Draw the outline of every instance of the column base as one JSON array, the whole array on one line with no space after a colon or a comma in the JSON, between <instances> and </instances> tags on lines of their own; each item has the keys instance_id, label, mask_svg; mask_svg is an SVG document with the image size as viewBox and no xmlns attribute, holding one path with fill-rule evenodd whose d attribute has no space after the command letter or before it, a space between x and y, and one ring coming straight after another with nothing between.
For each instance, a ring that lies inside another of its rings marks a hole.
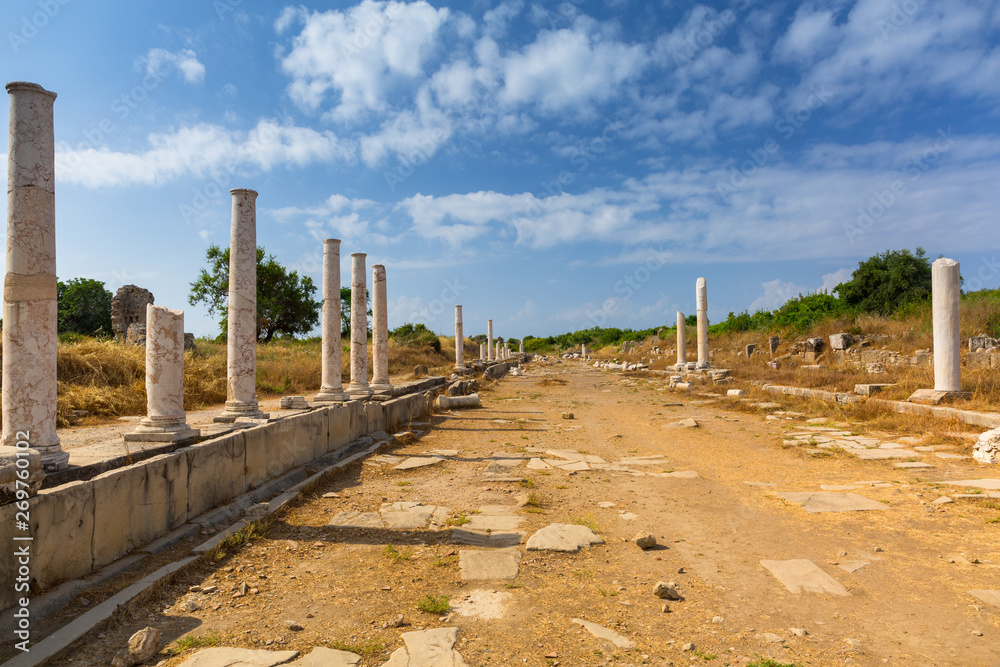
<instances>
[{"instance_id":1,"label":"column base","mask_svg":"<svg viewBox=\"0 0 1000 667\"><path fill-rule=\"evenodd\" d=\"M255 399L252 403L248 402L227 401L224 412L213 419L214 423L235 423L238 418L244 417L254 419L269 419L269 414L263 412L259 409L259 405Z\"/></svg>"},{"instance_id":2,"label":"column base","mask_svg":"<svg viewBox=\"0 0 1000 667\"><path fill-rule=\"evenodd\" d=\"M702 370L711 368L710 363L708 362L702 361L700 362L696 362L695 367L695 369L699 369Z\"/></svg>"},{"instance_id":3,"label":"column base","mask_svg":"<svg viewBox=\"0 0 1000 667\"><path fill-rule=\"evenodd\" d=\"M313 403L340 403L349 401L350 399L347 393L342 390L334 390L325 388L321 388L320 392L313 399Z\"/></svg>"},{"instance_id":4,"label":"column base","mask_svg":"<svg viewBox=\"0 0 1000 667\"><path fill-rule=\"evenodd\" d=\"M938 405L944 402L950 402L956 400L968 399L972 397L971 392L938 390L932 389L921 389L913 393L907 400L910 402L928 405Z\"/></svg>"},{"instance_id":5,"label":"column base","mask_svg":"<svg viewBox=\"0 0 1000 667\"><path fill-rule=\"evenodd\" d=\"M383 394L392 393L393 387L390 383L386 382L387 383L371 384L369 388L373 394Z\"/></svg>"},{"instance_id":6,"label":"column base","mask_svg":"<svg viewBox=\"0 0 1000 667\"><path fill-rule=\"evenodd\" d=\"M679 372L683 372L688 369L687 368L688 364L686 362L680 363L679 363L674 366L674 370L675 370Z\"/></svg>"},{"instance_id":7,"label":"column base","mask_svg":"<svg viewBox=\"0 0 1000 667\"><path fill-rule=\"evenodd\" d=\"M124 442L154 442L173 443L197 439L200 435L200 430L191 428L186 422L185 418L161 419L147 417L141 420L139 426L131 433L123 434Z\"/></svg>"},{"instance_id":8,"label":"column base","mask_svg":"<svg viewBox=\"0 0 1000 667\"><path fill-rule=\"evenodd\" d=\"M456 365L453 370L456 372L460 372L464 373L467 369L468 368L464 365Z\"/></svg>"},{"instance_id":9,"label":"column base","mask_svg":"<svg viewBox=\"0 0 1000 667\"><path fill-rule=\"evenodd\" d=\"M370 386L366 384L364 385L352 383L347 387L346 392L351 398L360 397L369 397L374 393Z\"/></svg>"},{"instance_id":10,"label":"column base","mask_svg":"<svg viewBox=\"0 0 1000 667\"><path fill-rule=\"evenodd\" d=\"M55 472L68 468L69 453L61 450L61 448L54 448L48 451L40 448L42 468L44 472Z\"/></svg>"}]
</instances>

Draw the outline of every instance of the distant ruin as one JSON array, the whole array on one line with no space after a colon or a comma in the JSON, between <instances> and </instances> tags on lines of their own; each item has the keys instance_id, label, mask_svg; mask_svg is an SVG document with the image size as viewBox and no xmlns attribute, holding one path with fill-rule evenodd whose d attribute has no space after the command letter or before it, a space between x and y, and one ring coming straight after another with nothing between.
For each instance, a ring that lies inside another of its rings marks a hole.
<instances>
[{"instance_id":1,"label":"distant ruin","mask_svg":"<svg viewBox=\"0 0 1000 667\"><path fill-rule=\"evenodd\" d=\"M146 324L146 305L154 303L154 295L149 291L134 285L125 285L118 289L115 295L112 299L111 314L112 329L117 340L125 342L130 324Z\"/></svg>"}]
</instances>

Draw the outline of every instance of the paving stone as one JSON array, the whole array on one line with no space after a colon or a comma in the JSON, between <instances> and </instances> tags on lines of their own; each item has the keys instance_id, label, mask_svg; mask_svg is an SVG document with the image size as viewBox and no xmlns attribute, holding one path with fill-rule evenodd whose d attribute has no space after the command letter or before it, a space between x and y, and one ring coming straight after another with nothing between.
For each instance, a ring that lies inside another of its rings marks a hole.
<instances>
[{"instance_id":1,"label":"paving stone","mask_svg":"<svg viewBox=\"0 0 1000 667\"><path fill-rule=\"evenodd\" d=\"M749 486L758 487L776 487L777 484L772 483L749 481L745 481L742 483Z\"/></svg>"},{"instance_id":2,"label":"paving stone","mask_svg":"<svg viewBox=\"0 0 1000 667\"><path fill-rule=\"evenodd\" d=\"M540 458L531 458L528 463L527 466L528 469L538 470L547 469L551 469L552 466Z\"/></svg>"},{"instance_id":3,"label":"paving stone","mask_svg":"<svg viewBox=\"0 0 1000 667\"><path fill-rule=\"evenodd\" d=\"M793 594L809 593L822 594L830 594L842 596L850 596L849 592L836 580L808 559L793 559L784 561L770 560L759 561L761 565L766 569L788 589Z\"/></svg>"},{"instance_id":4,"label":"paving stone","mask_svg":"<svg viewBox=\"0 0 1000 667\"><path fill-rule=\"evenodd\" d=\"M825 491L852 491L857 489L856 485L852 484L837 485L833 485L821 484L821 489Z\"/></svg>"},{"instance_id":5,"label":"paving stone","mask_svg":"<svg viewBox=\"0 0 1000 667\"><path fill-rule=\"evenodd\" d=\"M571 461L586 461L586 456L575 450L568 449L570 450L546 450L546 454Z\"/></svg>"},{"instance_id":6,"label":"paving stone","mask_svg":"<svg viewBox=\"0 0 1000 667\"><path fill-rule=\"evenodd\" d=\"M603 501L598 503L598 507L604 509L612 508L615 507L615 503L607 501Z\"/></svg>"},{"instance_id":7,"label":"paving stone","mask_svg":"<svg viewBox=\"0 0 1000 667\"><path fill-rule=\"evenodd\" d=\"M361 657L354 653L322 647L315 647L309 654L288 664L288 667L355 667L360 664Z\"/></svg>"},{"instance_id":8,"label":"paving stone","mask_svg":"<svg viewBox=\"0 0 1000 667\"><path fill-rule=\"evenodd\" d=\"M569 524L560 524L556 523L545 527L537 531L528 539L526 547L529 550L544 550L570 552L576 553L583 547L588 547L594 544L601 544L605 541L596 535L591 529L585 526Z\"/></svg>"},{"instance_id":9,"label":"paving stone","mask_svg":"<svg viewBox=\"0 0 1000 667\"><path fill-rule=\"evenodd\" d=\"M580 619L574 618L571 623L577 624L583 627L595 637L610 641L616 646L628 650L632 649L636 647L636 643L626 638L614 631L610 629L594 623Z\"/></svg>"},{"instance_id":10,"label":"paving stone","mask_svg":"<svg viewBox=\"0 0 1000 667\"><path fill-rule=\"evenodd\" d=\"M575 461L571 462L554 463L554 465L558 468L565 471L574 472L587 471L591 470L590 465L584 461Z\"/></svg>"},{"instance_id":11,"label":"paving stone","mask_svg":"<svg viewBox=\"0 0 1000 667\"><path fill-rule=\"evenodd\" d=\"M790 502L803 505L804 509L809 513L854 511L883 510L888 509L885 505L855 493L811 492L798 492L794 493L780 493L775 495Z\"/></svg>"},{"instance_id":12,"label":"paving stone","mask_svg":"<svg viewBox=\"0 0 1000 667\"><path fill-rule=\"evenodd\" d=\"M1000 479L972 479L970 480L941 481L941 483L945 484L990 490L1000 490Z\"/></svg>"},{"instance_id":13,"label":"paving stone","mask_svg":"<svg viewBox=\"0 0 1000 667\"><path fill-rule=\"evenodd\" d=\"M500 516L478 515L473 515L469 517L469 523L464 525L470 530L500 532L508 532L516 530L520 525L522 518L518 516Z\"/></svg>"},{"instance_id":14,"label":"paving stone","mask_svg":"<svg viewBox=\"0 0 1000 667\"><path fill-rule=\"evenodd\" d=\"M405 457L386 455L378 455L372 457L365 462L368 463L376 463L394 466L404 461Z\"/></svg>"},{"instance_id":15,"label":"paving stone","mask_svg":"<svg viewBox=\"0 0 1000 667\"><path fill-rule=\"evenodd\" d=\"M661 426L661 428L696 428L700 426L700 425L695 419L691 418L687 418L676 422L669 423Z\"/></svg>"},{"instance_id":16,"label":"paving stone","mask_svg":"<svg viewBox=\"0 0 1000 667\"><path fill-rule=\"evenodd\" d=\"M452 611L463 616L485 619L497 619L504 618L506 603L511 596L507 593L497 590L485 590L479 589L470 592L457 601L452 603Z\"/></svg>"},{"instance_id":17,"label":"paving stone","mask_svg":"<svg viewBox=\"0 0 1000 667\"><path fill-rule=\"evenodd\" d=\"M894 468L905 469L932 469L936 467L931 464L920 462L903 462L894 464Z\"/></svg>"},{"instance_id":18,"label":"paving stone","mask_svg":"<svg viewBox=\"0 0 1000 667\"><path fill-rule=\"evenodd\" d=\"M462 581L514 580L519 572L519 564L523 555L521 551L516 549L502 549L498 550L484 551L459 550L459 564Z\"/></svg>"},{"instance_id":19,"label":"paving stone","mask_svg":"<svg viewBox=\"0 0 1000 667\"><path fill-rule=\"evenodd\" d=\"M980 600L996 607L1000 607L1000 590L973 590L967 592Z\"/></svg>"},{"instance_id":20,"label":"paving stone","mask_svg":"<svg viewBox=\"0 0 1000 667\"><path fill-rule=\"evenodd\" d=\"M423 454L431 456L448 457L454 457L459 454L459 450L439 449L437 450L432 450Z\"/></svg>"},{"instance_id":21,"label":"paving stone","mask_svg":"<svg viewBox=\"0 0 1000 667\"><path fill-rule=\"evenodd\" d=\"M895 450L869 449L864 450L858 450L854 452L859 459L866 460L879 460L897 458L919 458L920 454L914 451L901 449Z\"/></svg>"},{"instance_id":22,"label":"paving stone","mask_svg":"<svg viewBox=\"0 0 1000 667\"><path fill-rule=\"evenodd\" d=\"M503 475L512 475L512 470L520 465L521 461L519 460L514 462L508 461L491 461L484 470L484 474Z\"/></svg>"},{"instance_id":23,"label":"paving stone","mask_svg":"<svg viewBox=\"0 0 1000 667\"><path fill-rule=\"evenodd\" d=\"M931 504L940 505L953 503L954 501L953 499L947 496L942 496L931 502Z\"/></svg>"},{"instance_id":24,"label":"paving stone","mask_svg":"<svg viewBox=\"0 0 1000 667\"><path fill-rule=\"evenodd\" d=\"M395 470L407 470L425 467L439 463L445 459L437 456L430 456L426 457L420 456L416 456L408 458L394 467Z\"/></svg>"},{"instance_id":25,"label":"paving stone","mask_svg":"<svg viewBox=\"0 0 1000 667\"><path fill-rule=\"evenodd\" d=\"M478 514L486 516L517 516L516 512L519 506L507 505L483 505L478 510Z\"/></svg>"},{"instance_id":26,"label":"paving stone","mask_svg":"<svg viewBox=\"0 0 1000 667\"><path fill-rule=\"evenodd\" d=\"M437 518L442 521L447 518L448 510L434 505L424 505L412 502L402 502L382 506L380 514L387 528L399 530L407 530L427 527L433 517L437 514Z\"/></svg>"},{"instance_id":27,"label":"paving stone","mask_svg":"<svg viewBox=\"0 0 1000 667\"><path fill-rule=\"evenodd\" d=\"M495 548L507 548L517 546L524 542L527 533L523 531L493 532L489 533L475 531L464 528L456 528L452 534L451 543L472 546Z\"/></svg>"},{"instance_id":28,"label":"paving stone","mask_svg":"<svg viewBox=\"0 0 1000 667\"><path fill-rule=\"evenodd\" d=\"M619 511L619 518L623 520L628 521L634 520L638 518L638 515L630 512L624 511Z\"/></svg>"},{"instance_id":29,"label":"paving stone","mask_svg":"<svg viewBox=\"0 0 1000 667\"><path fill-rule=\"evenodd\" d=\"M662 473L649 473L650 476L665 478L696 479L701 477L696 471L676 471L678 472Z\"/></svg>"},{"instance_id":30,"label":"paving stone","mask_svg":"<svg viewBox=\"0 0 1000 667\"><path fill-rule=\"evenodd\" d=\"M428 630L408 632L401 635L405 645L392 653L389 660L381 667L467 667L467 664L459 653L453 649L459 630L458 628L435 628Z\"/></svg>"},{"instance_id":31,"label":"paving stone","mask_svg":"<svg viewBox=\"0 0 1000 667\"><path fill-rule=\"evenodd\" d=\"M215 647L201 650L191 658L182 663L179 667L274 667L287 663L300 655L298 651L274 651L256 650L241 648Z\"/></svg>"},{"instance_id":32,"label":"paving stone","mask_svg":"<svg viewBox=\"0 0 1000 667\"><path fill-rule=\"evenodd\" d=\"M936 453L935 456L942 459L953 459L957 460L964 459L968 459L971 457L963 455L951 453Z\"/></svg>"},{"instance_id":33,"label":"paving stone","mask_svg":"<svg viewBox=\"0 0 1000 667\"><path fill-rule=\"evenodd\" d=\"M870 564L870 561L856 560L849 560L845 561L841 561L837 563L838 567L845 571L845 572L852 573Z\"/></svg>"},{"instance_id":34,"label":"paving stone","mask_svg":"<svg viewBox=\"0 0 1000 667\"><path fill-rule=\"evenodd\" d=\"M904 449L904 446L902 444L894 442L884 442L879 444L879 449Z\"/></svg>"},{"instance_id":35,"label":"paving stone","mask_svg":"<svg viewBox=\"0 0 1000 667\"><path fill-rule=\"evenodd\" d=\"M384 528L385 525L379 513L375 512L362 512L350 510L340 512L334 516L329 525L335 527L377 528Z\"/></svg>"}]
</instances>

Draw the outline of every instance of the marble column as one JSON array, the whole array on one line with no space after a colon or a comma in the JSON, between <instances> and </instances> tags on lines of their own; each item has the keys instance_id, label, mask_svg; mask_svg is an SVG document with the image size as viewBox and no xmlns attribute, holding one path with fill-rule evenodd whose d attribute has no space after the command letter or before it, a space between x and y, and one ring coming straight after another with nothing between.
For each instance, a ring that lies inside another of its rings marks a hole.
<instances>
[{"instance_id":1,"label":"marble column","mask_svg":"<svg viewBox=\"0 0 1000 667\"><path fill-rule=\"evenodd\" d=\"M494 350L494 359L498 361L502 360L501 353L502 339L497 339Z\"/></svg>"},{"instance_id":2,"label":"marble column","mask_svg":"<svg viewBox=\"0 0 1000 667\"><path fill-rule=\"evenodd\" d=\"M466 368L464 361L464 335L462 309L462 305L455 305L455 371L464 371Z\"/></svg>"},{"instance_id":3,"label":"marble column","mask_svg":"<svg viewBox=\"0 0 1000 667\"><path fill-rule=\"evenodd\" d=\"M367 376L367 336L366 253L352 253L352 274L351 293L352 297L351 312L351 362L350 366L351 380L346 392L353 397L362 397L371 396L373 392L368 383Z\"/></svg>"},{"instance_id":4,"label":"marble column","mask_svg":"<svg viewBox=\"0 0 1000 667\"><path fill-rule=\"evenodd\" d=\"M935 378L935 391L948 392L961 392L960 376L961 372L960 303L960 264L952 259L942 258L935 261L932 266L933 351Z\"/></svg>"},{"instance_id":5,"label":"marble column","mask_svg":"<svg viewBox=\"0 0 1000 667\"><path fill-rule=\"evenodd\" d=\"M488 324L487 339L488 337L487 345L488 361L494 361L494 354L493 331L493 324L492 319L488 320Z\"/></svg>"},{"instance_id":6,"label":"marble column","mask_svg":"<svg viewBox=\"0 0 1000 667\"><path fill-rule=\"evenodd\" d=\"M391 393L392 386L389 380L388 365L388 334L386 273L384 265L373 265L373 285L372 289L373 309L373 335L372 339L373 359L373 375L371 387L372 392L383 394Z\"/></svg>"},{"instance_id":7,"label":"marble column","mask_svg":"<svg viewBox=\"0 0 1000 667\"><path fill-rule=\"evenodd\" d=\"M710 367L710 359L708 335L707 296L707 286L705 278L698 278L696 285L697 311L697 335L698 355L697 368L704 369Z\"/></svg>"},{"instance_id":8,"label":"marble column","mask_svg":"<svg viewBox=\"0 0 1000 667\"><path fill-rule=\"evenodd\" d=\"M348 395L344 392L342 384L342 359L340 277L340 239L325 239L323 243L323 269L322 346L321 390L313 400L318 403L342 402L348 400Z\"/></svg>"},{"instance_id":9,"label":"marble column","mask_svg":"<svg viewBox=\"0 0 1000 667\"><path fill-rule=\"evenodd\" d=\"M676 314L677 340L677 355L676 370L681 371L685 371L687 364L687 344L686 317L678 310Z\"/></svg>"},{"instance_id":10,"label":"marble column","mask_svg":"<svg viewBox=\"0 0 1000 667\"><path fill-rule=\"evenodd\" d=\"M481 362L486 360L486 344L481 342L480 347L480 354L479 358Z\"/></svg>"},{"instance_id":11,"label":"marble column","mask_svg":"<svg viewBox=\"0 0 1000 667\"><path fill-rule=\"evenodd\" d=\"M581 344L581 357L585 359L586 359L587 355L587 349L585 344Z\"/></svg>"},{"instance_id":12,"label":"marble column","mask_svg":"<svg viewBox=\"0 0 1000 667\"><path fill-rule=\"evenodd\" d=\"M133 432L124 435L125 442L164 442L173 443L197 438L201 433L187 424L183 401L184 347L184 311L148 304L146 310L146 342L145 377L147 400L147 415Z\"/></svg>"},{"instance_id":13,"label":"marble column","mask_svg":"<svg viewBox=\"0 0 1000 667\"><path fill-rule=\"evenodd\" d=\"M255 389L257 329L257 279L256 274L257 264L255 204L258 192L247 189L232 189L231 239L230 248L227 335L227 399L224 412L214 420L218 422L233 422L240 417L264 419L270 416L260 411Z\"/></svg>"},{"instance_id":14,"label":"marble column","mask_svg":"<svg viewBox=\"0 0 1000 667\"><path fill-rule=\"evenodd\" d=\"M56 94L32 83L12 82L5 86L10 96L6 254L6 273L4 283L2 349L2 446L14 448L20 440L39 452L43 468L49 472L68 466L69 453L62 451L56 429L57 391L57 310L54 172L54 123L53 108Z\"/></svg>"},{"instance_id":15,"label":"marble column","mask_svg":"<svg viewBox=\"0 0 1000 667\"><path fill-rule=\"evenodd\" d=\"M523 339L520 341L519 348L519 353L523 355L525 352L525 345Z\"/></svg>"}]
</instances>

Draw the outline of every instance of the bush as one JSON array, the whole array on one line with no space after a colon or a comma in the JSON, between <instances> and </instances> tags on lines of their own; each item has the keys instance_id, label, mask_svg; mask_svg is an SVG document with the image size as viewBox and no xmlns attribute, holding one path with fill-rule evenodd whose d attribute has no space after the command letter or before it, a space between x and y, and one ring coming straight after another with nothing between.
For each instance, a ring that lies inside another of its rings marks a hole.
<instances>
[{"instance_id":1,"label":"bush","mask_svg":"<svg viewBox=\"0 0 1000 667\"><path fill-rule=\"evenodd\" d=\"M441 343L437 335L426 327L423 323L406 323L390 332L390 338L394 339L402 345L409 347L429 346L436 352L440 353L442 350Z\"/></svg>"},{"instance_id":2,"label":"bush","mask_svg":"<svg viewBox=\"0 0 1000 667\"><path fill-rule=\"evenodd\" d=\"M887 316L892 314L908 304L927 301L931 295L931 263L923 248L917 247L914 253L908 250L888 251L860 262L849 281L840 284L834 289L847 305L858 311L876 313Z\"/></svg>"}]
</instances>

